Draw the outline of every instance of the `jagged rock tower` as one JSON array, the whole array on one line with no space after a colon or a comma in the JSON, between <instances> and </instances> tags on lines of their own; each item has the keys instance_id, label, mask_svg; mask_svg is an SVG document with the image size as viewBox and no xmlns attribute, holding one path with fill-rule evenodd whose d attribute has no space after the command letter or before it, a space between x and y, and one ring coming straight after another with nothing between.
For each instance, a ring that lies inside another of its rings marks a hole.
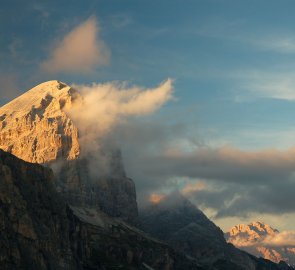
<instances>
[{"instance_id":1,"label":"jagged rock tower","mask_svg":"<svg viewBox=\"0 0 295 270\"><path fill-rule=\"evenodd\" d=\"M89 164L92 157L80 156L83 149L79 143L79 131L67 112L72 107L83 103L83 98L79 92L65 84L58 81L48 81L37 86L0 108L0 148L28 162L43 164L52 167L56 174L56 186L58 191L62 193L69 203L77 206L94 207L98 207L107 213L113 216L120 217L131 222L137 215L137 208L135 187L133 181L126 177L119 150L114 150L107 155L111 157L111 171L108 175L94 174L89 172Z\"/></svg>"}]
</instances>

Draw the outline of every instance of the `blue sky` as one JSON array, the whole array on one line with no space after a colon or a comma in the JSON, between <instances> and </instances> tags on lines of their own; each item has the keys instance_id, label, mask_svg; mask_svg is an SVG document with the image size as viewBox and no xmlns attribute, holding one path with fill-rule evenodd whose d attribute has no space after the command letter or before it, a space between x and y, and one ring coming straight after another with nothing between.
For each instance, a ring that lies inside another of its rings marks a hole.
<instances>
[{"instance_id":1,"label":"blue sky","mask_svg":"<svg viewBox=\"0 0 295 270\"><path fill-rule=\"evenodd\" d=\"M70 84L85 84L93 82L125 81L129 83L146 87L154 87L168 78L174 78L175 100L168 103L156 114L145 120L149 123L164 123L170 127L180 125L184 127L185 132L173 140L183 142L183 148L189 149L193 140L198 144L214 149L225 147L258 153L272 149L287 151L294 145L295 137L295 32L294 1L279 1L199 0L121 1L117 0L99 1L90 0L82 1L29 1L3 0L0 5L0 69L1 99L3 103L41 82L53 79L57 79ZM99 26L99 40L108 53L107 64L99 62L91 66L91 72L62 70L57 72L48 72L41 67L52 55L52 53L62 39L90 18L94 18ZM275 220L277 213L268 212L270 220ZM284 214L293 215L294 210L289 210ZM213 209L204 203L204 209Z\"/></svg>"},{"instance_id":2,"label":"blue sky","mask_svg":"<svg viewBox=\"0 0 295 270\"><path fill-rule=\"evenodd\" d=\"M271 91L259 89L274 84L278 91L284 92L284 85L292 90L295 84L293 79L295 48L295 41L293 8L295 4L291 0L280 3L276 1L184 1L139 1L87 1L83 3L76 1L26 1L2 1L0 22L1 36L1 76L10 77L15 88L25 90L42 81L57 78L70 83L100 82L118 80L146 86L154 86L168 77L175 78L177 103L170 106L169 113L181 113L186 106L192 115L187 120L208 132L207 136L215 140L230 143L233 139L235 145L245 148L268 147L287 147L293 143L274 139L252 141L256 131L258 135L265 130L278 132L292 129L294 118L293 101L285 97L272 98ZM73 28L93 15L97 17L101 28L101 36L112 54L108 66L99 67L91 74L38 74L40 64L47 56L51 45ZM246 138L245 130L252 135ZM243 138L238 141L239 133Z\"/></svg>"}]
</instances>

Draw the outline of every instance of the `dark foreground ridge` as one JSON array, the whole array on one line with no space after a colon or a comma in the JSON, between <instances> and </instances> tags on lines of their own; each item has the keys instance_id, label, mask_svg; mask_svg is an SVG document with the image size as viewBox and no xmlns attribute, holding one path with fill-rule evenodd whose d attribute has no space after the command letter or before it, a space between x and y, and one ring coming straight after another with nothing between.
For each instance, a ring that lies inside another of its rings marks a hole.
<instances>
[{"instance_id":1,"label":"dark foreground ridge","mask_svg":"<svg viewBox=\"0 0 295 270\"><path fill-rule=\"evenodd\" d=\"M167 245L149 237L140 231L118 219L112 218L97 210L85 208L68 207L63 200L55 190L53 185L54 177L51 170L39 165L25 162L8 153L0 150L0 255L0 264L2 270L25 269L39 270L48 269L69 269L73 270L78 269L203 269L193 260L187 258L183 255L177 253Z\"/></svg>"},{"instance_id":2,"label":"dark foreground ridge","mask_svg":"<svg viewBox=\"0 0 295 270\"><path fill-rule=\"evenodd\" d=\"M249 260L254 263L250 266L238 265L226 257L221 257L217 260L212 260L216 250L208 251L202 256L202 249L196 257L197 246L206 246L211 240L197 245L191 254L187 253L189 249L184 248L184 242L180 242L180 248L174 248L165 243L155 239L119 219L110 216L96 209L77 207L69 207L55 190L54 183L55 179L51 170L40 165L23 161L10 154L0 150L0 264L2 270L26 269L39 270L52 269L56 270L65 269L73 270L108 269L184 269L208 270L221 269L257 269L292 270L284 263L278 265L265 260L256 258L241 252L242 256L248 256ZM200 217L205 222L210 222L197 209L198 215L194 216L192 205L186 205L192 210L184 221L193 223ZM174 230L173 222L165 238L166 242L176 247L170 240ZM166 226L165 220L173 221L165 218L159 220L158 226ZM150 224L154 227L153 217L157 217L152 212ZM152 230L148 232L160 238L162 234L158 235ZM179 224L177 228L177 233L182 227L186 224ZM194 232L191 236L193 240L198 240ZM191 225L193 232L197 230L196 225ZM185 231L184 236L189 234L189 226ZM209 249L214 246L215 242L206 248ZM228 248L238 251L232 245ZM211 227L213 231L215 226L212 222ZM222 233L217 229L217 234ZM181 240L176 237L176 241ZM201 222L198 226L202 226Z\"/></svg>"}]
</instances>

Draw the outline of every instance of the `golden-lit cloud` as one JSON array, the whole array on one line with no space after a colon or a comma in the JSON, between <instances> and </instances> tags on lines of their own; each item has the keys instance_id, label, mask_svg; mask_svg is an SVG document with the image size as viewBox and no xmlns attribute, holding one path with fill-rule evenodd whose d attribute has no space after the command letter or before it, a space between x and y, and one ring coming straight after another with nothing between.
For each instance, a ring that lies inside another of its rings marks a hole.
<instances>
[{"instance_id":1,"label":"golden-lit cloud","mask_svg":"<svg viewBox=\"0 0 295 270\"><path fill-rule=\"evenodd\" d=\"M157 110L172 98L173 90L173 81L168 79L155 88L145 89L137 86L131 87L127 87L124 84L112 83L85 85L74 85L73 87L79 90L83 96L83 105L74 108L69 112L77 125L80 131L89 134L89 132L94 131L96 137L104 137L115 125L129 117L136 116L141 116L151 114Z\"/></svg>"},{"instance_id":2,"label":"golden-lit cloud","mask_svg":"<svg viewBox=\"0 0 295 270\"><path fill-rule=\"evenodd\" d=\"M45 71L52 73L57 73L61 72L68 73L86 73L91 72L99 65L105 65L109 63L110 53L104 42L99 37L99 26L95 17L92 17L87 20L76 27L62 38L60 42L56 45L50 53L49 57L41 64L41 68Z\"/></svg>"},{"instance_id":3,"label":"golden-lit cloud","mask_svg":"<svg viewBox=\"0 0 295 270\"><path fill-rule=\"evenodd\" d=\"M161 202L166 196L167 195L157 193L153 193L151 194L150 194L149 198L149 202L154 203L152 204L157 204Z\"/></svg>"},{"instance_id":4,"label":"golden-lit cloud","mask_svg":"<svg viewBox=\"0 0 295 270\"><path fill-rule=\"evenodd\" d=\"M156 87L147 89L136 86L130 87L123 83L110 83L86 85L72 85L76 89L81 93L82 99L67 111L79 131L79 141L81 148L81 156L89 159L89 165L90 173L96 175L100 173L104 175L108 173L112 165L112 161L113 157L108 153L115 153L120 148L116 144L116 140L112 139L114 129L118 127L124 128L125 124L131 122L136 117L150 115L159 109L172 98L173 92L173 83L171 79L168 79Z\"/></svg>"},{"instance_id":5,"label":"golden-lit cloud","mask_svg":"<svg viewBox=\"0 0 295 270\"><path fill-rule=\"evenodd\" d=\"M268 236L263 240L263 244L269 246L294 246L295 248L295 231L283 231L278 233L273 236Z\"/></svg>"}]
</instances>

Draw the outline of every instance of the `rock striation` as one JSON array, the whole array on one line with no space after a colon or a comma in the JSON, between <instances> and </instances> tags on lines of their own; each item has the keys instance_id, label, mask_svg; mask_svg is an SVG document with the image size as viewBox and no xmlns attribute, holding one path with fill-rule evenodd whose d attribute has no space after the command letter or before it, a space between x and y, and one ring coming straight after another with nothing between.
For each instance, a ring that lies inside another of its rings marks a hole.
<instances>
[{"instance_id":1,"label":"rock striation","mask_svg":"<svg viewBox=\"0 0 295 270\"><path fill-rule=\"evenodd\" d=\"M83 145L81 145L79 131L69 113L72 108L76 108L83 105L83 97L78 91L59 81L48 81L37 86L0 108L0 148L17 156L25 161L47 165L53 169L57 177L56 187L69 203L78 206L98 207L110 215L120 217L131 222L137 215L137 208L135 188L133 181L126 176L120 153L117 149L105 150L100 153L110 158L110 173L106 175L99 172L99 162L93 156L83 153ZM98 168L96 172L90 171L90 165Z\"/></svg>"},{"instance_id":2,"label":"rock striation","mask_svg":"<svg viewBox=\"0 0 295 270\"><path fill-rule=\"evenodd\" d=\"M258 257L261 257L272 261L278 263L281 261L284 261L291 265L295 266L295 246L277 245L271 244L271 240L276 238L279 233L278 229L274 229L269 225L262 222L253 222L247 225L243 224L237 225L231 228L229 232L225 233L225 237L227 241L231 243L237 247L246 251Z\"/></svg>"}]
</instances>

